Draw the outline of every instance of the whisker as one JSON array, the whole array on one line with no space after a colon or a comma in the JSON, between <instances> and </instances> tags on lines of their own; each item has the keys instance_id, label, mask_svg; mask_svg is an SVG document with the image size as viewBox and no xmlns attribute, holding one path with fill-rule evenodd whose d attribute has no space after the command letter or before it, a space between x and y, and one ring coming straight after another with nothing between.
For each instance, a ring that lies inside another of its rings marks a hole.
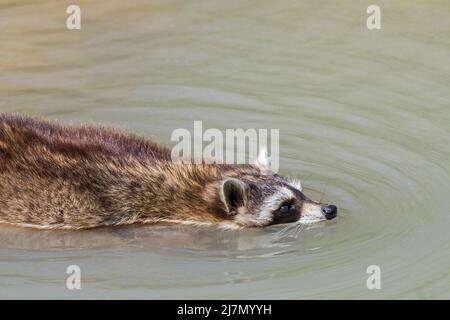
<instances>
[{"instance_id":1,"label":"whisker","mask_svg":"<svg viewBox=\"0 0 450 320\"><path fill-rule=\"evenodd\" d=\"M291 226L293 225L289 224L288 225L280 230L276 233L273 235L278 236L279 236L286 231L291 228L293 227Z\"/></svg>"},{"instance_id":2,"label":"whisker","mask_svg":"<svg viewBox=\"0 0 450 320\"><path fill-rule=\"evenodd\" d=\"M300 233L304 230L305 226L304 224L300 224L300 222L297 226L296 230L294 234L294 238L297 238Z\"/></svg>"}]
</instances>

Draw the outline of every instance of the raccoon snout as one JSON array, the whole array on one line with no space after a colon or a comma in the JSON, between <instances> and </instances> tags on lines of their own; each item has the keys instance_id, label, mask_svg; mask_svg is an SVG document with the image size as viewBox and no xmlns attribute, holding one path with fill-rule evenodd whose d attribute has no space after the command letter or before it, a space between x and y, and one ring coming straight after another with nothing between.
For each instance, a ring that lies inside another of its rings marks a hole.
<instances>
[{"instance_id":1,"label":"raccoon snout","mask_svg":"<svg viewBox=\"0 0 450 320\"><path fill-rule=\"evenodd\" d=\"M322 208L322 212L327 220L329 220L334 219L337 215L337 207L334 205L328 205L323 207Z\"/></svg>"}]
</instances>

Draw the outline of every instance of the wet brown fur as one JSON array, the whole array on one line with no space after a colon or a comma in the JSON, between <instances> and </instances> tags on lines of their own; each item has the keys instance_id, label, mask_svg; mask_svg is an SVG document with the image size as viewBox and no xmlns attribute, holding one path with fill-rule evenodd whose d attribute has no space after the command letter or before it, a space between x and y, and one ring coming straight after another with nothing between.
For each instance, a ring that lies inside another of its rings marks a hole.
<instances>
[{"instance_id":1,"label":"wet brown fur","mask_svg":"<svg viewBox=\"0 0 450 320\"><path fill-rule=\"evenodd\" d=\"M40 228L82 229L103 226L139 223L178 222L186 221L211 222L228 221L230 217L218 196L217 185L226 176L241 176L257 174L257 169L252 166L237 167L210 165L182 165L171 162L170 149L138 136L124 133L115 129L90 126L69 126L18 115L0 115L0 223Z\"/></svg>"}]
</instances>

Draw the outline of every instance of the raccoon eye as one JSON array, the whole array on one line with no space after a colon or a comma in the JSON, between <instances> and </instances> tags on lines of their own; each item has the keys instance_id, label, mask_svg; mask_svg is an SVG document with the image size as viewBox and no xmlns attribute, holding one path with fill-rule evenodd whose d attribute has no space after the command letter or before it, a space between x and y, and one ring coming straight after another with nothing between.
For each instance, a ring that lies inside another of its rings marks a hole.
<instances>
[{"instance_id":1,"label":"raccoon eye","mask_svg":"<svg viewBox=\"0 0 450 320\"><path fill-rule=\"evenodd\" d=\"M278 209L279 213L284 214L284 213L288 213L292 212L295 208L295 205L293 204L284 204Z\"/></svg>"}]
</instances>

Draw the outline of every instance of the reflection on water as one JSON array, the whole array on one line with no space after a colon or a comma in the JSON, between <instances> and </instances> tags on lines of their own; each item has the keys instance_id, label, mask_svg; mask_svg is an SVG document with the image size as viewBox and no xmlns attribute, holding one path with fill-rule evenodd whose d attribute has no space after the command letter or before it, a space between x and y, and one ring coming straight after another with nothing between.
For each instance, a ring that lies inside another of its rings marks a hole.
<instances>
[{"instance_id":1,"label":"reflection on water","mask_svg":"<svg viewBox=\"0 0 450 320\"><path fill-rule=\"evenodd\" d=\"M0 298L224 298L449 298L449 253L450 109L450 40L449 3L442 1L412 2L377 1L382 10L382 30L369 32L365 26L366 8L371 2L315 1L262 3L258 1L133 1L133 5L116 0L106 2L76 1L82 10L82 30L65 30L66 5L59 1L24 2L15 0L0 4L2 60L0 64L0 111L23 112L66 121L108 123L169 143L170 133L177 128L191 128L194 120L202 120L205 128L280 128L280 173L302 178L308 197L339 205L339 218L312 226L275 226L264 229L220 232L214 230L156 226L140 226L98 229L78 232L31 230L0 226ZM69 291L65 287L67 265L78 264L82 271L82 291ZM382 290L366 289L367 265L379 265L382 273Z\"/></svg>"},{"instance_id":2,"label":"reflection on water","mask_svg":"<svg viewBox=\"0 0 450 320\"><path fill-rule=\"evenodd\" d=\"M93 229L84 231L50 230L19 229L15 227L3 227L0 236L0 242L3 248L39 251L40 250L62 251L79 250L92 250L108 248L112 246L136 248L144 250L161 251L171 250L194 253L198 251L206 251L209 255L216 249L220 255L227 251L227 256L239 258L240 254L254 253L253 257L260 257L257 253L260 249L263 257L289 252L289 247L301 240L304 232L308 232L312 235L323 232L327 221L313 225L289 224L272 226L262 229L220 231L214 228L202 227L196 228L192 227L148 225L140 225Z\"/></svg>"}]
</instances>

